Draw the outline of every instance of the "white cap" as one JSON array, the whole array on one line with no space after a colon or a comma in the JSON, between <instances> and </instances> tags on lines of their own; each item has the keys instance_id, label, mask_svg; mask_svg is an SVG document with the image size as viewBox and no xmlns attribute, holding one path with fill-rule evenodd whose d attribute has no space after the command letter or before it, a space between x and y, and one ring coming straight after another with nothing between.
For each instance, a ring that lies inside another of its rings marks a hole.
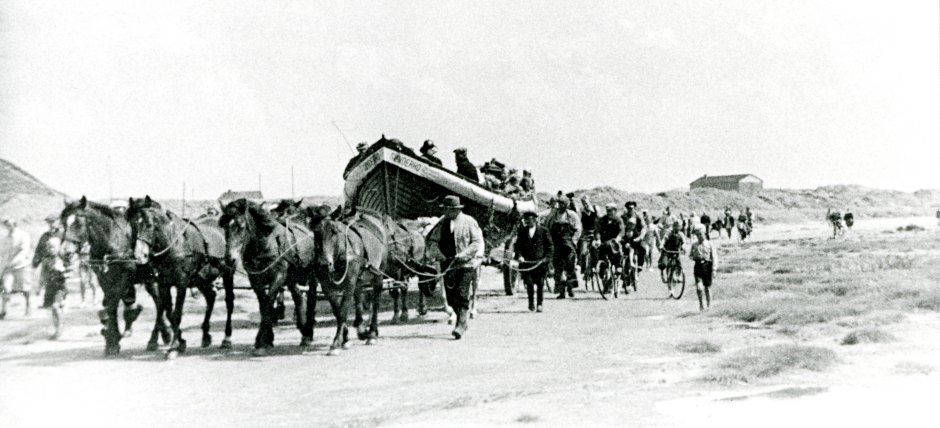
<instances>
[{"instance_id":1,"label":"white cap","mask_svg":"<svg viewBox=\"0 0 940 428\"><path fill-rule=\"evenodd\" d=\"M128 203L126 200L119 199L111 201L110 205L109 205L112 209L121 208L127 209L128 207Z\"/></svg>"}]
</instances>

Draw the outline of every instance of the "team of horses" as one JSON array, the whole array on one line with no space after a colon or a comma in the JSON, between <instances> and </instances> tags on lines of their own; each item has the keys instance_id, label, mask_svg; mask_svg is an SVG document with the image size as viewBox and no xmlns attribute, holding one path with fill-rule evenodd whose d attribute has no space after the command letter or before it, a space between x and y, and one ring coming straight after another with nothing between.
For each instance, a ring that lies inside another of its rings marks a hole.
<instances>
[{"instance_id":1,"label":"team of horses","mask_svg":"<svg viewBox=\"0 0 940 428\"><path fill-rule=\"evenodd\" d=\"M283 315L283 293L288 292L293 299L296 328L301 332L301 349L312 346L318 287L329 302L336 321L336 331L328 353L333 356L349 345L349 310L354 312L353 326L359 339L373 345L379 336L378 324L379 296L388 288L395 304L394 322L407 320L406 292L409 280L416 277L423 297L430 297L440 276L437 267L425 257L424 236L415 222L397 220L383 214L362 209L344 217L321 206L302 209L299 204L282 204L270 212L254 202L242 199L223 205L219 216L184 219L147 197L131 200L123 216L111 208L85 199L67 202L60 217L64 232L64 253L75 253L86 242L91 250L89 262L104 292L103 309L99 312L106 355L119 354L121 338L129 336L142 307L136 303L136 284L143 284L155 303L155 323L146 349L157 351L160 338L167 347L166 358L174 358L187 349L181 328L185 297L190 289L198 289L207 303L202 325L202 347L211 346L210 323L216 297L215 280L222 278L226 307L225 337L220 348L231 349L232 315L234 308L234 275L239 269L246 275L259 304L260 319L252 353L264 356L274 345L274 328ZM122 333L116 316L123 301L125 328Z\"/></svg>"}]
</instances>

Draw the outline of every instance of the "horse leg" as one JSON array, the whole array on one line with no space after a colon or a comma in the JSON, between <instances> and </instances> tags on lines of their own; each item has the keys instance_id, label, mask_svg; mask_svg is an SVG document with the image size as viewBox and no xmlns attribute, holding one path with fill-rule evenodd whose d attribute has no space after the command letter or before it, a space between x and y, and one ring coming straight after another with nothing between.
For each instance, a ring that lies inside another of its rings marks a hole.
<instances>
[{"instance_id":1,"label":"horse leg","mask_svg":"<svg viewBox=\"0 0 940 428\"><path fill-rule=\"evenodd\" d=\"M122 297L125 307L123 312L123 316L125 324L125 330L123 334L124 337L131 337L133 332L133 324L139 316L143 309L141 305L136 303L136 284L129 284L123 297Z\"/></svg>"},{"instance_id":2,"label":"horse leg","mask_svg":"<svg viewBox=\"0 0 940 428\"><path fill-rule=\"evenodd\" d=\"M273 334L273 305L266 292L261 285L253 285L258 302L259 307L260 321L257 334L256 335L253 354L257 356L262 356L266 354L266 349L269 342L268 336Z\"/></svg>"},{"instance_id":3,"label":"horse leg","mask_svg":"<svg viewBox=\"0 0 940 428\"><path fill-rule=\"evenodd\" d=\"M379 299L380 299L383 285L382 277L378 275L374 275L374 279L372 281L372 291L370 299L371 305L370 325L366 343L367 345L371 345L375 344L379 336L378 325Z\"/></svg>"},{"instance_id":4,"label":"horse leg","mask_svg":"<svg viewBox=\"0 0 940 428\"><path fill-rule=\"evenodd\" d=\"M276 320L279 321L283 320L286 316L286 307L284 301L285 297L284 296L284 291L280 290L276 295L276 299L275 310Z\"/></svg>"},{"instance_id":5,"label":"horse leg","mask_svg":"<svg viewBox=\"0 0 940 428\"><path fill-rule=\"evenodd\" d=\"M308 281L308 285L305 299L306 301L304 319L304 328L302 332L303 339L301 345L304 346L312 346L314 339L314 335L315 315L317 299L316 294L317 286L317 282L313 280Z\"/></svg>"},{"instance_id":6,"label":"horse leg","mask_svg":"<svg viewBox=\"0 0 940 428\"><path fill-rule=\"evenodd\" d=\"M393 288L389 290L389 294L392 299L393 303L393 315L391 319L391 324L397 324L399 321L399 317L401 313L399 304L400 294L398 289Z\"/></svg>"},{"instance_id":7,"label":"horse leg","mask_svg":"<svg viewBox=\"0 0 940 428\"><path fill-rule=\"evenodd\" d=\"M183 277L177 284L175 300L170 318L170 322L173 334L173 338L166 355L166 359L173 359L177 357L179 353L185 352L186 346L186 342L181 335L181 322L187 289L187 283ZM169 292L169 286L166 291Z\"/></svg>"},{"instance_id":8,"label":"horse leg","mask_svg":"<svg viewBox=\"0 0 940 428\"><path fill-rule=\"evenodd\" d=\"M337 324L336 334L330 348L328 355L337 355L339 350L347 347L348 339L348 329L346 325L348 312L350 303L353 299L351 298L355 288L354 282L351 286L347 286L338 302L336 296L330 296L330 301ZM347 278L347 282L356 281Z\"/></svg>"},{"instance_id":9,"label":"horse leg","mask_svg":"<svg viewBox=\"0 0 940 428\"><path fill-rule=\"evenodd\" d=\"M217 294L214 288L211 280L199 278L200 284L200 290L204 297L206 304L206 308L202 325L202 338L201 347L205 348L211 346L212 341L212 337L210 333L211 324L210 322Z\"/></svg>"},{"instance_id":10,"label":"horse leg","mask_svg":"<svg viewBox=\"0 0 940 428\"><path fill-rule=\"evenodd\" d=\"M165 324L163 322L164 309L162 300L160 296L160 292L155 283L147 283L145 286L146 291L153 299L156 312L154 326L146 348L147 351L156 351L158 348L158 340L160 333L165 332L166 328Z\"/></svg>"},{"instance_id":11,"label":"horse leg","mask_svg":"<svg viewBox=\"0 0 940 428\"><path fill-rule=\"evenodd\" d=\"M234 281L233 274L229 272L225 272L223 275L223 284L225 292L226 315L225 334L225 339L222 340L221 349L228 350L232 347L231 341L232 329L232 316L234 309L234 301L235 297L234 292Z\"/></svg>"},{"instance_id":12,"label":"horse leg","mask_svg":"<svg viewBox=\"0 0 940 428\"><path fill-rule=\"evenodd\" d=\"M354 297L355 311L355 316L353 324L357 331L357 337L361 340L367 340L366 330L363 325L364 321L363 315L364 311L363 306L364 306L363 299L362 290L355 286L354 287L355 291L352 292Z\"/></svg>"},{"instance_id":13,"label":"horse leg","mask_svg":"<svg viewBox=\"0 0 940 428\"><path fill-rule=\"evenodd\" d=\"M120 341L121 337L117 320L117 311L120 301L120 296L114 292L104 294L104 308L98 312L100 321L103 325L101 332L105 339L105 355L110 356L117 355L120 351Z\"/></svg>"},{"instance_id":14,"label":"horse leg","mask_svg":"<svg viewBox=\"0 0 940 428\"><path fill-rule=\"evenodd\" d=\"M287 287L294 303L294 314L296 326L302 337L300 344L301 349L305 348L309 345L307 333L307 329L308 323L305 315L308 313L307 307L306 295L299 290L296 284L292 284Z\"/></svg>"},{"instance_id":15,"label":"horse leg","mask_svg":"<svg viewBox=\"0 0 940 428\"><path fill-rule=\"evenodd\" d=\"M426 299L423 292L419 292L418 297L418 312L419 316L425 316L427 313L427 308ZM421 280L419 277L419 281Z\"/></svg>"},{"instance_id":16,"label":"horse leg","mask_svg":"<svg viewBox=\"0 0 940 428\"><path fill-rule=\"evenodd\" d=\"M445 286L441 286L439 287L444 304L444 312L448 315L448 319L447 324L449 325L455 323L457 319L457 315L455 311L448 304L446 295Z\"/></svg>"},{"instance_id":17,"label":"horse leg","mask_svg":"<svg viewBox=\"0 0 940 428\"><path fill-rule=\"evenodd\" d=\"M407 281L404 281L399 289L401 301L401 305L402 311L399 317L399 321L403 322L407 322L410 318L409 311L407 305L407 289L408 285Z\"/></svg>"}]
</instances>

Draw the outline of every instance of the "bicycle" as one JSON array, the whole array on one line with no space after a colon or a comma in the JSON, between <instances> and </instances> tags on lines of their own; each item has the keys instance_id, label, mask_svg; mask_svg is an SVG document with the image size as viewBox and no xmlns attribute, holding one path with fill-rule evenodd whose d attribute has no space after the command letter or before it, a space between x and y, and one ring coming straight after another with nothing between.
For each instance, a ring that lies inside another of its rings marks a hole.
<instances>
[{"instance_id":1,"label":"bicycle","mask_svg":"<svg viewBox=\"0 0 940 428\"><path fill-rule=\"evenodd\" d=\"M679 257L680 251L672 251L663 249L662 251L668 254L675 254L675 256L667 256L666 267L661 272L661 279L667 286L670 297L676 300L680 299L684 293L686 280Z\"/></svg>"},{"instance_id":2,"label":"bicycle","mask_svg":"<svg viewBox=\"0 0 940 428\"><path fill-rule=\"evenodd\" d=\"M637 290L637 286L638 280L637 276L638 272L637 265L638 267L636 252L630 245L624 245L625 249L625 255L623 263L624 265L621 270L622 274L622 282L624 293L629 294L629 289L632 288L635 293Z\"/></svg>"},{"instance_id":3,"label":"bicycle","mask_svg":"<svg viewBox=\"0 0 940 428\"><path fill-rule=\"evenodd\" d=\"M608 300L608 294L612 294L615 299L619 297L619 291L621 284L622 273L620 268L620 264L613 264L606 256L599 259L596 276L599 280L599 284L598 289L599 293L604 300Z\"/></svg>"},{"instance_id":4,"label":"bicycle","mask_svg":"<svg viewBox=\"0 0 940 428\"><path fill-rule=\"evenodd\" d=\"M597 273L597 268L598 262L596 254L596 250L600 243L595 240L589 240L582 245L579 241L578 265L581 269L582 277L585 284L586 290L593 291L595 287L599 285L599 279Z\"/></svg>"}]
</instances>

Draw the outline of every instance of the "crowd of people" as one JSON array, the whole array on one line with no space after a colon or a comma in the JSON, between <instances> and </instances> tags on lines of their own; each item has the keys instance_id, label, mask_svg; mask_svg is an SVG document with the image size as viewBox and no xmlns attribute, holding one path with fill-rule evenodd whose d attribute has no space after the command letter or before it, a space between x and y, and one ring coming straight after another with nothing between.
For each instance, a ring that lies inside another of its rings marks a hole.
<instances>
[{"instance_id":1,"label":"crowd of people","mask_svg":"<svg viewBox=\"0 0 940 428\"><path fill-rule=\"evenodd\" d=\"M509 253L518 263L518 270L526 289L530 311L540 312L544 310L544 288L548 277L553 276L554 292L559 300L574 297L573 289L579 286L578 269L584 275L596 270L598 261L605 260L612 266L620 265L627 260L635 260L636 271L652 270L654 250L660 253L656 267L662 272L673 257L676 261L687 250L694 264L693 271L701 310L707 310L711 301L710 289L716 261L715 245L711 242L710 231L715 226L707 212L698 217L693 213L675 215L668 206L660 216L651 216L647 210L639 210L636 201L625 202L622 212L618 204L610 203L603 208L603 212L585 196L580 197L580 204L576 203L575 193L559 193L550 201L551 211L539 222L537 212L523 212L523 223L511 244ZM745 226L744 239L753 226L753 213L747 208L739 213L738 221ZM734 221L729 206L724 215Z\"/></svg>"},{"instance_id":2,"label":"crowd of people","mask_svg":"<svg viewBox=\"0 0 940 428\"><path fill-rule=\"evenodd\" d=\"M525 199L532 198L535 193L535 182L531 170L527 168L520 170L516 168L510 167L494 158L477 167L468 157L466 147L460 147L454 150L454 157L457 174L471 181L478 183L492 191L513 199ZM444 168L443 162L437 157L438 149L433 140L425 140L419 150L420 158L431 164ZM365 157L370 145L365 142L361 142L356 145L357 154L349 160L344 170L344 178ZM407 152L412 151L398 140L392 139L391 141Z\"/></svg>"}]
</instances>

